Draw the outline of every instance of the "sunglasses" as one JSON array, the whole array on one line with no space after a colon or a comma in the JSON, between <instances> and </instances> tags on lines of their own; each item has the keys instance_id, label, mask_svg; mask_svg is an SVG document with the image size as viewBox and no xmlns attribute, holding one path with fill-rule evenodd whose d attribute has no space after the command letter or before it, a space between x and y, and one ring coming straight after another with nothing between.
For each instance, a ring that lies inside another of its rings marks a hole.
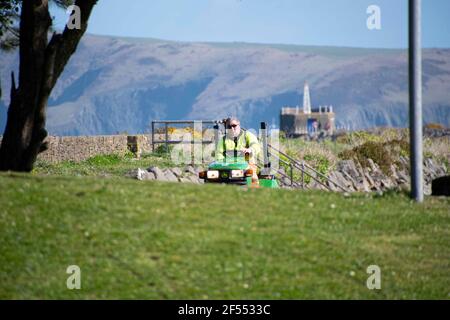
<instances>
[{"instance_id":1,"label":"sunglasses","mask_svg":"<svg viewBox=\"0 0 450 320\"><path fill-rule=\"evenodd\" d=\"M239 124L231 124L233 125L229 125L228 128L235 128L239 126Z\"/></svg>"}]
</instances>

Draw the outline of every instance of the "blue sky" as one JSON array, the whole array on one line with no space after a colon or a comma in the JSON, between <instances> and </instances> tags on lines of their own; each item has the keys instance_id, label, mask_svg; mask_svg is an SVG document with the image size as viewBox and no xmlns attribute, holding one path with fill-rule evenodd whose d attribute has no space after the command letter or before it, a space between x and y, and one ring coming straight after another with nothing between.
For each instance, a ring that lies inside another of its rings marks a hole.
<instances>
[{"instance_id":1,"label":"blue sky","mask_svg":"<svg viewBox=\"0 0 450 320\"><path fill-rule=\"evenodd\" d=\"M402 0L127 0L99 0L91 18L88 33L95 34L134 37L147 37L171 40L192 41L278 43L292 44L390 48L407 48L407 16L408 0ZM450 47L450 0L423 0L423 47ZM366 9L371 5L377 5L381 10L381 30L368 30L366 23L368 16ZM65 12L54 10L56 27L62 27L66 19Z\"/></svg>"}]
</instances>

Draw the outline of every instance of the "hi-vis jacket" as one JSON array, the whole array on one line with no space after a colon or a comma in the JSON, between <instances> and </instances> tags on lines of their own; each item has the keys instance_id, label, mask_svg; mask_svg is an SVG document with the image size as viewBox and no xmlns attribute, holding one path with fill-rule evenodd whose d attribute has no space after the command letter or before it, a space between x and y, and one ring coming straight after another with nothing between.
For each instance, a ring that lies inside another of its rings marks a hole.
<instances>
[{"instance_id":1,"label":"hi-vis jacket","mask_svg":"<svg viewBox=\"0 0 450 320\"><path fill-rule=\"evenodd\" d=\"M240 151L246 148L252 149L252 153L248 162L255 163L261 148L256 136L250 132L241 130L241 132L238 137L232 138L225 136L221 139L220 139L216 149L215 155L217 160L224 160L224 151L233 151L235 150Z\"/></svg>"}]
</instances>

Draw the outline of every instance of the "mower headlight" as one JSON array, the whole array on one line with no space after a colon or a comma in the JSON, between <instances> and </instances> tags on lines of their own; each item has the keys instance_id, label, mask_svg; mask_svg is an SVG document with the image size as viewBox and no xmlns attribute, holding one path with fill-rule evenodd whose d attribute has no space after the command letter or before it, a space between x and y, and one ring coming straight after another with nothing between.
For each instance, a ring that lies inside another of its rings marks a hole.
<instances>
[{"instance_id":1,"label":"mower headlight","mask_svg":"<svg viewBox=\"0 0 450 320\"><path fill-rule=\"evenodd\" d=\"M232 170L231 173L231 177L234 178L239 178L244 177L244 171L242 170Z\"/></svg>"},{"instance_id":2,"label":"mower headlight","mask_svg":"<svg viewBox=\"0 0 450 320\"><path fill-rule=\"evenodd\" d=\"M207 178L210 179L218 179L219 177L219 171L215 170L209 170L211 171L207 171Z\"/></svg>"}]
</instances>

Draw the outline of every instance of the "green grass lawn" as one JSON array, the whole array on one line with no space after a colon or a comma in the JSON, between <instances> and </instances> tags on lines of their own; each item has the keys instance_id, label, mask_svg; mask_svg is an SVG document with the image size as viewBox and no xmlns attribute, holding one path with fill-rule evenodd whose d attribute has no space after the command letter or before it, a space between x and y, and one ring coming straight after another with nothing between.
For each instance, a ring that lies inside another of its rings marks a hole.
<instances>
[{"instance_id":1,"label":"green grass lawn","mask_svg":"<svg viewBox=\"0 0 450 320\"><path fill-rule=\"evenodd\" d=\"M389 193L382 196L357 194L346 197L340 194L266 189L250 190L228 186L173 184L153 181L141 182L132 179L8 174L0 174L0 299L135 299L314 299L318 298L417 299L448 299L450 291L450 209L449 199L427 197L424 204L416 204L402 194ZM381 290L368 290L366 268L373 263L381 268ZM81 290L68 290L66 269L70 264L81 267Z\"/></svg>"},{"instance_id":2,"label":"green grass lawn","mask_svg":"<svg viewBox=\"0 0 450 320\"><path fill-rule=\"evenodd\" d=\"M137 160L132 154L121 156L112 154L110 155L100 155L92 157L84 161L79 162L69 161L65 161L53 164L42 161L37 162L33 171L33 174L45 175L72 176L92 176L112 178L122 178L130 171L139 168L145 169L151 166L156 166L161 168L172 167L174 166L170 158L155 154L146 154Z\"/></svg>"}]
</instances>

